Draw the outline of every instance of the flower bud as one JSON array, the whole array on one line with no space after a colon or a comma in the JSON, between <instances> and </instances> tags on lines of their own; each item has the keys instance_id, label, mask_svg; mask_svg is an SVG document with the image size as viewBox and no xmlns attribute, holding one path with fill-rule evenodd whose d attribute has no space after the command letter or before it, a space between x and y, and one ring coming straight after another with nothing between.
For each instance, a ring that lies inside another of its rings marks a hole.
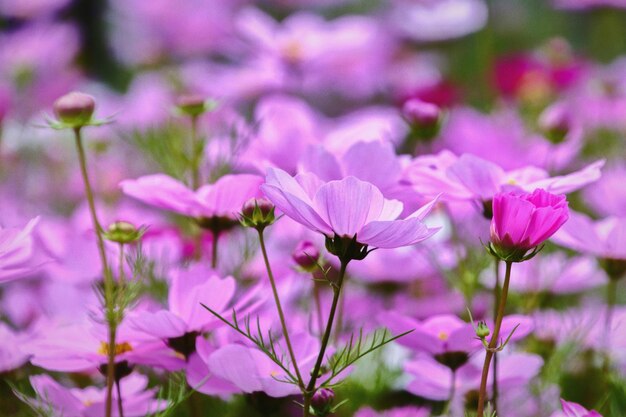
<instances>
[{"instance_id":1,"label":"flower bud","mask_svg":"<svg viewBox=\"0 0 626 417\"><path fill-rule=\"evenodd\" d=\"M321 388L316 391L311 400L311 406L313 409L315 415L321 417L326 416L330 413L332 408L332 404L335 398L335 392L330 388Z\"/></svg>"},{"instance_id":2,"label":"flower bud","mask_svg":"<svg viewBox=\"0 0 626 417\"><path fill-rule=\"evenodd\" d=\"M270 225L274 222L275 218L274 212L275 208L273 204L266 198L251 198L243 205L241 216L241 222L244 227L263 228Z\"/></svg>"},{"instance_id":3,"label":"flower bud","mask_svg":"<svg viewBox=\"0 0 626 417\"><path fill-rule=\"evenodd\" d=\"M131 243L138 240L143 234L143 230L137 228L132 224L128 222L124 221L116 221L109 226L107 230L103 235L107 240L121 244Z\"/></svg>"},{"instance_id":4,"label":"flower bud","mask_svg":"<svg viewBox=\"0 0 626 417\"><path fill-rule=\"evenodd\" d=\"M318 249L314 244L309 241L301 241L295 249L292 254L292 258L299 267L308 272L314 271L317 265L318 260L320 256L320 253Z\"/></svg>"},{"instance_id":5,"label":"flower bud","mask_svg":"<svg viewBox=\"0 0 626 417\"><path fill-rule=\"evenodd\" d=\"M544 110L542 114L540 115L538 123L540 128L551 142L557 144L563 142L563 141L571 129L571 121L568 112L561 106L551 106Z\"/></svg>"},{"instance_id":6,"label":"flower bud","mask_svg":"<svg viewBox=\"0 0 626 417\"><path fill-rule=\"evenodd\" d=\"M482 321L477 324L476 330L475 328L476 334L476 336L481 339L483 339L489 336L490 334L490 330L489 328L484 321Z\"/></svg>"},{"instance_id":7,"label":"flower bud","mask_svg":"<svg viewBox=\"0 0 626 417\"><path fill-rule=\"evenodd\" d=\"M405 102L402 109L402 114L404 119L411 127L413 135L420 139L430 140L436 136L440 130L442 118L442 111L437 105L417 99L412 99Z\"/></svg>"},{"instance_id":8,"label":"flower bud","mask_svg":"<svg viewBox=\"0 0 626 417\"><path fill-rule=\"evenodd\" d=\"M200 95L194 94L187 94L179 97L176 102L176 107L181 113L192 117L196 117L208 111L212 110L215 106L215 102L208 100L204 97Z\"/></svg>"},{"instance_id":9,"label":"flower bud","mask_svg":"<svg viewBox=\"0 0 626 417\"><path fill-rule=\"evenodd\" d=\"M89 124L92 118L95 108L95 101L92 96L79 92L71 92L56 100L53 105L53 109L55 114L60 121L65 124L74 127L81 127Z\"/></svg>"}]
</instances>

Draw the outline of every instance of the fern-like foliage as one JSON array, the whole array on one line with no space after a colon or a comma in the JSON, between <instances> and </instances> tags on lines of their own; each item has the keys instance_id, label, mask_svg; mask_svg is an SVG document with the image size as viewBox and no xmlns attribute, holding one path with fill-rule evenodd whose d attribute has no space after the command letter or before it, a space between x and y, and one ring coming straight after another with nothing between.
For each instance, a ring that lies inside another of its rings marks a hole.
<instances>
[{"instance_id":1,"label":"fern-like foliage","mask_svg":"<svg viewBox=\"0 0 626 417\"><path fill-rule=\"evenodd\" d=\"M259 318L257 317L255 326L251 326L251 320L250 316L246 316L242 322L238 319L235 311L232 312L232 322L225 318L217 312L202 303L201 305L221 321L230 327L242 336L251 342L271 360L285 372L285 378L280 378L274 377L276 381L298 385L298 380L294 375L290 369L291 364L287 355L277 350L275 339L269 330L266 336L261 328Z\"/></svg>"},{"instance_id":2,"label":"fern-like foliage","mask_svg":"<svg viewBox=\"0 0 626 417\"><path fill-rule=\"evenodd\" d=\"M363 329L360 329L357 337L353 333L346 345L329 358L327 360L327 369L330 371L328 375L319 386L326 387L331 387L338 384L333 382L341 373L354 364L360 359L369 354L398 339L412 332L413 329L392 337L387 329L377 330L368 336L364 336Z\"/></svg>"}]
</instances>

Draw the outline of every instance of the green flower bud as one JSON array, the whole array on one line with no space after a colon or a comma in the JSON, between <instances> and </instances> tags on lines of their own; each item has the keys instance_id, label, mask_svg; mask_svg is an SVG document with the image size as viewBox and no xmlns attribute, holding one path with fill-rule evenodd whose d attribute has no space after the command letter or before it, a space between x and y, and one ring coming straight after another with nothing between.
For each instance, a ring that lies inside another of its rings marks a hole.
<instances>
[{"instance_id":1,"label":"green flower bud","mask_svg":"<svg viewBox=\"0 0 626 417\"><path fill-rule=\"evenodd\" d=\"M122 221L116 221L109 226L107 230L103 235L105 239L114 242L121 244L126 244L134 242L140 239L144 232L142 229L138 229L132 224L128 222Z\"/></svg>"},{"instance_id":2,"label":"green flower bud","mask_svg":"<svg viewBox=\"0 0 626 417\"><path fill-rule=\"evenodd\" d=\"M480 339L484 339L490 335L490 330L489 328L484 321L482 321L478 323L475 332L476 330L476 334Z\"/></svg>"},{"instance_id":3,"label":"green flower bud","mask_svg":"<svg viewBox=\"0 0 626 417\"><path fill-rule=\"evenodd\" d=\"M92 96L79 92L71 92L56 100L53 105L53 110L59 121L68 126L75 127L80 127L89 125L92 119L95 108L95 101Z\"/></svg>"},{"instance_id":4,"label":"green flower bud","mask_svg":"<svg viewBox=\"0 0 626 417\"><path fill-rule=\"evenodd\" d=\"M258 229L271 225L275 220L275 213L274 215L275 207L267 198L252 198L243 205L241 216L241 224L246 227L250 227Z\"/></svg>"}]
</instances>

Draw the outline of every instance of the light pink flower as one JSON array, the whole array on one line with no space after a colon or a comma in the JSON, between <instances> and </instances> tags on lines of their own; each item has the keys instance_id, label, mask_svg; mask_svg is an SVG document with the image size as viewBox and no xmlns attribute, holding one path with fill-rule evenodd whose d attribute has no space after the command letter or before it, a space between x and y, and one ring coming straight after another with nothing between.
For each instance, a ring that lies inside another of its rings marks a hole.
<instances>
[{"instance_id":1,"label":"light pink flower","mask_svg":"<svg viewBox=\"0 0 626 417\"><path fill-rule=\"evenodd\" d=\"M38 408L51 412L51 417L105 417L105 410L106 388L87 387L83 389L77 388L66 388L47 375L30 376L31 385L37 394L37 398L28 399L29 403ZM148 383L148 378L138 374L132 374L121 380L120 387L124 415L128 417L142 417L165 409L168 405L167 400L158 400L154 398L157 393L157 388L147 389ZM114 404L117 404L117 393L115 389L112 395ZM117 407L112 415L117 416Z\"/></svg>"},{"instance_id":2,"label":"light pink flower","mask_svg":"<svg viewBox=\"0 0 626 417\"><path fill-rule=\"evenodd\" d=\"M204 185L195 192L173 178L163 174L156 174L141 177L135 180L124 180L119 184L124 193L143 202L153 206L195 218L202 218L223 217L235 220L244 203L251 198L259 195L258 189L262 181L262 177L246 174L225 175L213 184Z\"/></svg>"},{"instance_id":3,"label":"light pink flower","mask_svg":"<svg viewBox=\"0 0 626 417\"><path fill-rule=\"evenodd\" d=\"M31 220L23 229L15 228L0 228L0 283L9 281L27 276L39 270L38 269L50 260L38 253L37 246L33 237L33 230L39 221L39 217Z\"/></svg>"},{"instance_id":4,"label":"light pink flower","mask_svg":"<svg viewBox=\"0 0 626 417\"><path fill-rule=\"evenodd\" d=\"M373 185L350 176L342 180L324 183L313 174L300 174L294 178L280 169L269 169L265 183L261 188L268 198L284 213L296 221L328 237L355 238L361 244L381 248L393 248L415 244L424 240L433 235L438 229L430 229L422 222L436 201L431 202L405 219L397 219L404 207L398 200L386 200L380 191Z\"/></svg>"}]
</instances>

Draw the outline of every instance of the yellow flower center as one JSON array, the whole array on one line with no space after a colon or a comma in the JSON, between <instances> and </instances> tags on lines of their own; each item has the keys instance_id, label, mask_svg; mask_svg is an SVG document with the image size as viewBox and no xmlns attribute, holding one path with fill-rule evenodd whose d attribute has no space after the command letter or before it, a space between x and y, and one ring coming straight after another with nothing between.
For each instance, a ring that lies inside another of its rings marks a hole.
<instances>
[{"instance_id":1,"label":"yellow flower center","mask_svg":"<svg viewBox=\"0 0 626 417\"><path fill-rule=\"evenodd\" d=\"M449 335L445 332L442 331L438 334L438 338L443 341L449 340L448 339Z\"/></svg>"},{"instance_id":2,"label":"yellow flower center","mask_svg":"<svg viewBox=\"0 0 626 417\"><path fill-rule=\"evenodd\" d=\"M132 346L127 342L123 342L125 343L115 344L115 347L114 352L116 356L133 350ZM99 353L103 355L108 356L109 352L109 344L106 342L101 342L100 345L98 352Z\"/></svg>"}]
</instances>

